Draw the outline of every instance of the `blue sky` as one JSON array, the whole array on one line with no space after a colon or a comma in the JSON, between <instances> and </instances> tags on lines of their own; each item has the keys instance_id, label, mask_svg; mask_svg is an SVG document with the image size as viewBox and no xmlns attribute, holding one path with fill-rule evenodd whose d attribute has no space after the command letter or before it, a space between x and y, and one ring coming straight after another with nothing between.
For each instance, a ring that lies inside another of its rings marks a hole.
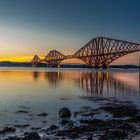
<instances>
[{"instance_id":1,"label":"blue sky","mask_svg":"<svg viewBox=\"0 0 140 140\"><path fill-rule=\"evenodd\" d=\"M139 28L140 22L140 0L0 0L0 28L1 32L0 35L2 39L0 39L2 48L0 52L4 51L7 56L27 56L35 54L44 55L51 49L56 49L64 53L73 53L92 38L99 36L104 36L131 41L138 42L140 41L140 32ZM136 55L134 60L137 60ZM0 54L4 57L1 52Z\"/></svg>"}]
</instances>

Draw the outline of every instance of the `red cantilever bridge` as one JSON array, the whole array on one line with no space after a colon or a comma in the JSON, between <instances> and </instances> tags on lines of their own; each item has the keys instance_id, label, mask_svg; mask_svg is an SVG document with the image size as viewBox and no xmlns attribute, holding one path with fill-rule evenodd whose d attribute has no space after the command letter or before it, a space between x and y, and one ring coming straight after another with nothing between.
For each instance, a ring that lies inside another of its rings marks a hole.
<instances>
[{"instance_id":1,"label":"red cantilever bridge","mask_svg":"<svg viewBox=\"0 0 140 140\"><path fill-rule=\"evenodd\" d=\"M115 60L125 55L135 52L140 51L140 44L126 41L119 40L105 37L96 37L91 40L75 53L72 55L67 55L67 56L61 53L56 50L52 50L47 54L45 58L41 60L37 55L34 56L31 62L33 67L36 67L38 64L43 62L47 64L47 66L54 66L58 67L63 60L73 58L77 58L81 60L86 64L91 67L98 68L102 67L103 68L107 68L107 66Z\"/></svg>"}]
</instances>

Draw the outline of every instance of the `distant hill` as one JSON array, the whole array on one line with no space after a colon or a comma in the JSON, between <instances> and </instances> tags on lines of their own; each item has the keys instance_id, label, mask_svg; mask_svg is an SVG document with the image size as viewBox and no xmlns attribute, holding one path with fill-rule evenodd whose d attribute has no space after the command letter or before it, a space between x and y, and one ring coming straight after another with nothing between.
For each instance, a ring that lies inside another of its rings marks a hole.
<instances>
[{"instance_id":1,"label":"distant hill","mask_svg":"<svg viewBox=\"0 0 140 140\"><path fill-rule=\"evenodd\" d=\"M7 61L4 61L0 62L0 67L32 67L32 63L28 62L13 62ZM88 66L84 64L62 64L61 67L64 68L88 68ZM138 66L134 65L110 65L109 68L127 68L125 69L130 68L140 68ZM46 64L42 63L38 64L38 67L46 67Z\"/></svg>"},{"instance_id":2,"label":"distant hill","mask_svg":"<svg viewBox=\"0 0 140 140\"><path fill-rule=\"evenodd\" d=\"M135 65L110 65L109 68L126 68L124 69L131 68L139 68L139 66Z\"/></svg>"},{"instance_id":3,"label":"distant hill","mask_svg":"<svg viewBox=\"0 0 140 140\"><path fill-rule=\"evenodd\" d=\"M27 62L14 62L6 61L2 61L4 62L0 62L0 67L31 67L33 65L31 63Z\"/></svg>"}]
</instances>

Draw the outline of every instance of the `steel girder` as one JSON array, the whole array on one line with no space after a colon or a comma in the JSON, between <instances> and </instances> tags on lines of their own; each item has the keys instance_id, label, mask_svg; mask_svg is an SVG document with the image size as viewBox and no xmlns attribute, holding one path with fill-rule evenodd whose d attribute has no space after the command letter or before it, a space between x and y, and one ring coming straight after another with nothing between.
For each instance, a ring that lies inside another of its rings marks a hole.
<instances>
[{"instance_id":1,"label":"steel girder","mask_svg":"<svg viewBox=\"0 0 140 140\"><path fill-rule=\"evenodd\" d=\"M35 55L32 60L31 62L33 67L36 67L38 63L39 64L41 61L41 59L36 55Z\"/></svg>"},{"instance_id":2,"label":"steel girder","mask_svg":"<svg viewBox=\"0 0 140 140\"><path fill-rule=\"evenodd\" d=\"M119 58L127 54L129 54L135 52L140 51L140 44L136 43L128 42L129 41L124 41L108 38L102 37L99 37L95 38L90 41L74 54L74 57L77 58L81 59L83 61L88 65L92 67L98 68L99 67L107 67L110 63Z\"/></svg>"},{"instance_id":3,"label":"steel girder","mask_svg":"<svg viewBox=\"0 0 140 140\"><path fill-rule=\"evenodd\" d=\"M102 67L105 68L111 63L117 59L125 55L135 52L140 51L140 44L131 42L114 39L105 37L96 37L98 38L94 38L86 44L73 55L70 55L66 56L59 52L55 50L50 51L46 57L42 60L36 55L34 57L32 61L31 61L35 66L42 61L44 61L46 62L48 66L59 66L61 62L65 59L73 58L77 58L81 60L91 67L98 68Z\"/></svg>"},{"instance_id":4,"label":"steel girder","mask_svg":"<svg viewBox=\"0 0 140 140\"><path fill-rule=\"evenodd\" d=\"M50 51L46 57L45 56L44 60L47 64L49 66L57 66L57 68L60 64L62 60L63 61L64 60L66 56L56 50L51 50L53 51Z\"/></svg>"}]
</instances>

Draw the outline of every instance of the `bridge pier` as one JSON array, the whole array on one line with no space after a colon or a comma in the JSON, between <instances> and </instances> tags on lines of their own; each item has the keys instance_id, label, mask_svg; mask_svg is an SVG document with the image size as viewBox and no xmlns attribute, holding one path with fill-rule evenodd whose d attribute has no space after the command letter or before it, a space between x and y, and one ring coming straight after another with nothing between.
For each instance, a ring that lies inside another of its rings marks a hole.
<instances>
[{"instance_id":1,"label":"bridge pier","mask_svg":"<svg viewBox=\"0 0 140 140\"><path fill-rule=\"evenodd\" d=\"M32 63L32 67L37 67L37 63Z\"/></svg>"},{"instance_id":2,"label":"bridge pier","mask_svg":"<svg viewBox=\"0 0 140 140\"><path fill-rule=\"evenodd\" d=\"M107 69L109 67L105 64L103 64L102 68L105 69Z\"/></svg>"},{"instance_id":3,"label":"bridge pier","mask_svg":"<svg viewBox=\"0 0 140 140\"><path fill-rule=\"evenodd\" d=\"M90 68L101 69L99 68L107 69L109 67L105 64L101 65L103 66L89 66L89 68Z\"/></svg>"},{"instance_id":4,"label":"bridge pier","mask_svg":"<svg viewBox=\"0 0 140 140\"><path fill-rule=\"evenodd\" d=\"M58 64L59 65L55 64L50 64L48 65L47 66L47 67L52 68L60 68L60 65Z\"/></svg>"}]
</instances>

